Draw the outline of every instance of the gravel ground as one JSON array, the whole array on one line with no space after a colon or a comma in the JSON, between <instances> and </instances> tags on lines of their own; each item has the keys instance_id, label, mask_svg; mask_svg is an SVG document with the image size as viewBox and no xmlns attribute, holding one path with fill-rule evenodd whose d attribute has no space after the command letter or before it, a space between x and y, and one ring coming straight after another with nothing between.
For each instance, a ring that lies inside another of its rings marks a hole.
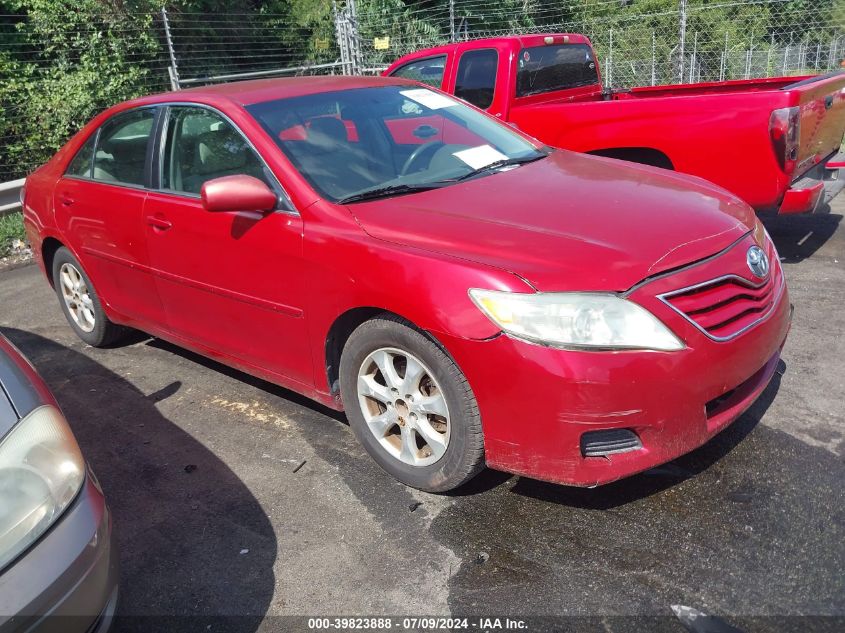
<instances>
[{"instance_id":1,"label":"gravel ground","mask_svg":"<svg viewBox=\"0 0 845 633\"><path fill-rule=\"evenodd\" d=\"M844 630L845 568L843 431L845 390L845 195L828 214L766 221L782 255L796 311L782 370L752 409L706 446L662 468L595 490L570 489L488 471L457 495L437 496L409 490L383 474L357 445L343 417L289 392L154 339L138 336L124 346L108 350L89 349L72 335L41 272L33 265L0 273L0 329L30 357L55 392L107 494L119 533L122 564L122 599L117 630L184 630L202 621L202 630L274 630L294 627L280 615L435 614L600 616L599 620L566 620L574 629L682 631L669 605L686 605L717 615L745 630ZM165 626L156 616L186 616L179 626Z\"/></svg>"}]
</instances>

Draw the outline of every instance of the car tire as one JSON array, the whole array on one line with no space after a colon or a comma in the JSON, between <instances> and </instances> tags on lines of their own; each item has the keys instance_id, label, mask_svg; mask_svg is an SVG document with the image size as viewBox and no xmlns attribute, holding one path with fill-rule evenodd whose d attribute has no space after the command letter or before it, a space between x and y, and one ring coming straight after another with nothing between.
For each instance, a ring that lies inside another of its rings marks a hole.
<instances>
[{"instance_id":1,"label":"car tire","mask_svg":"<svg viewBox=\"0 0 845 633\"><path fill-rule=\"evenodd\" d=\"M404 484L428 492L445 492L463 485L484 468L484 447L481 420L476 400L466 379L458 366L439 345L406 321L392 315L384 315L365 322L352 332L343 349L340 364L340 385L342 399L351 428L362 445L381 468Z\"/></svg>"},{"instance_id":2,"label":"car tire","mask_svg":"<svg viewBox=\"0 0 845 633\"><path fill-rule=\"evenodd\" d=\"M60 247L54 254L52 265L52 273L53 285L66 318L74 331L84 342L94 347L103 347L114 343L125 333L126 329L110 321L103 310L101 301L90 279L79 262L66 247Z\"/></svg>"}]
</instances>

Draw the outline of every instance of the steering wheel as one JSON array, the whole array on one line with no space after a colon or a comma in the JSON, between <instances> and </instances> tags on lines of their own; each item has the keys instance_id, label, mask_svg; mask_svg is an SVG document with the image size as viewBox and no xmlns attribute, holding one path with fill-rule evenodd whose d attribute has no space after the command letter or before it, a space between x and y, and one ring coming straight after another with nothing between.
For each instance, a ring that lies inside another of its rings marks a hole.
<instances>
[{"instance_id":1,"label":"steering wheel","mask_svg":"<svg viewBox=\"0 0 845 633\"><path fill-rule=\"evenodd\" d=\"M400 175L404 176L413 171L412 169L417 163L421 163L422 159L427 159L429 163L433 157L435 152L446 144L436 140L418 146L409 156L400 170Z\"/></svg>"}]
</instances>

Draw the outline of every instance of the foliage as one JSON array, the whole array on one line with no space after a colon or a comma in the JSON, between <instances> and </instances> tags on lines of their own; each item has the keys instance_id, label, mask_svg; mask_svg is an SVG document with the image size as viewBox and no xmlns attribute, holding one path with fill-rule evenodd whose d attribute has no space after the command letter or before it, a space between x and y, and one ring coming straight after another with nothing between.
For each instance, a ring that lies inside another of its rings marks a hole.
<instances>
[{"instance_id":1,"label":"foliage","mask_svg":"<svg viewBox=\"0 0 845 633\"><path fill-rule=\"evenodd\" d=\"M335 38L334 5L343 10L351 0L63 0L0 0L0 182L19 177L46 159L99 110L130 97L169 88L169 54L164 40L160 10L166 4L173 30L180 75L183 79L336 62L340 54ZM790 55L803 48L790 63L793 73L818 66L821 53L827 54L825 65L841 60L840 40L845 51L845 0L689 0L683 62L679 52L679 0L453 0L451 17L449 0L357 0L357 30L365 67L381 66L414 49L448 42L454 29L458 38L510 33L546 31L582 32L591 37L601 62L612 57L612 83L631 86L649 79L652 67L656 83L677 82L683 65L686 80L778 74Z\"/></svg>"},{"instance_id":2,"label":"foliage","mask_svg":"<svg viewBox=\"0 0 845 633\"><path fill-rule=\"evenodd\" d=\"M15 56L0 57L0 101L6 114L0 120L0 137L11 139L0 150L0 182L14 175L14 165L34 165L44 161L65 141L99 110L143 92L149 87L150 78L149 62L155 58L159 45L151 30L152 22L150 14L129 13L129 3L112 0L3 0L0 8L4 14L10 10L27 16L15 25Z\"/></svg>"},{"instance_id":3,"label":"foliage","mask_svg":"<svg viewBox=\"0 0 845 633\"><path fill-rule=\"evenodd\" d=\"M12 251L12 245L17 240L24 242L26 241L22 213L19 212L6 215L0 215L0 257L7 257Z\"/></svg>"}]
</instances>

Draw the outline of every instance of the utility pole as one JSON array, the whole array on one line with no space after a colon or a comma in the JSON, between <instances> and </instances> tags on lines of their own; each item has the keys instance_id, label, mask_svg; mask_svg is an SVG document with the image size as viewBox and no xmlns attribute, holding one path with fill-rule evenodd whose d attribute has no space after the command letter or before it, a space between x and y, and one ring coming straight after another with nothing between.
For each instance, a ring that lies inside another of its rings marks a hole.
<instances>
[{"instance_id":1,"label":"utility pole","mask_svg":"<svg viewBox=\"0 0 845 633\"><path fill-rule=\"evenodd\" d=\"M174 92L180 90L180 83L176 58L171 35L168 16L165 8L162 7L161 12L165 33L166 42L171 63L168 69L171 87Z\"/></svg>"}]
</instances>

